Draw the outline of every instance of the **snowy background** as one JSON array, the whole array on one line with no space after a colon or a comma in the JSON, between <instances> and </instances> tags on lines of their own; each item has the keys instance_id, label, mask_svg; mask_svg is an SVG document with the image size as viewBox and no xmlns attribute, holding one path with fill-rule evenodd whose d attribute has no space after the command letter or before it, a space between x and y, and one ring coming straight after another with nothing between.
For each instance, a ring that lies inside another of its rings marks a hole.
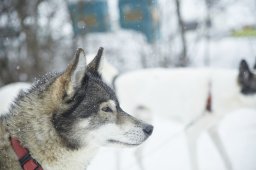
<instances>
[{"instance_id":1,"label":"snowy background","mask_svg":"<svg viewBox=\"0 0 256 170\"><path fill-rule=\"evenodd\" d=\"M160 37L155 43L149 44L141 33L134 31L122 29L119 24L118 0L108 0L110 22L111 28L109 32L101 33L92 33L74 38L70 16L67 9L67 3L72 2L59 0L54 1L44 0L2 0L0 4L0 87L13 82L32 82L34 78L49 71L59 71L63 69L72 56L77 47L85 48L88 54L95 54L99 46L103 46L105 50L105 57L119 72L123 74L142 69L156 67L173 69L181 65L194 69L211 67L212 69L225 68L237 70L239 63L242 58L246 59L250 66L253 67L256 57L256 36L235 36L233 32L244 30L248 28L256 29L256 0L180 0L181 17L185 23L198 23L197 29L185 31L187 50L186 56L182 56L183 46L180 28L178 22L176 1L164 0L158 0L160 12ZM162 169L187 170L191 169L186 135L184 129L187 123L175 121L160 114L152 113L152 123L155 128L152 137L143 145L142 160L145 170ZM230 111L220 123L219 132L232 163L234 170L256 170L256 110L251 108L241 108ZM137 149L121 149L103 148L90 165L89 170L103 169L110 170L140 170L136 157L139 153ZM226 170L221 158L204 128L203 132L198 139L198 152L199 166L201 170ZM200 85L190 99L195 102L204 97L208 91L202 91ZM0 94L0 106L5 108L4 97L7 93ZM177 83L172 88L178 92L182 90L183 86ZM189 62L183 64L179 62L181 57L187 57ZM181 83L191 84L189 74ZM137 80L141 87L147 87L147 83ZM169 99L162 97L156 105ZM211 27L206 24L209 20L208 15L210 15ZM177 95L177 100L184 100L181 96ZM140 100L147 100L142 95ZM5 30L12 30L11 33ZM122 105L126 105L125 100ZM163 91L169 88L165 87Z\"/></svg>"},{"instance_id":2,"label":"snowy background","mask_svg":"<svg viewBox=\"0 0 256 170\"><path fill-rule=\"evenodd\" d=\"M235 36L235 31L245 31L249 28L255 30L256 24L255 15L256 1L252 0L179 0L181 17L185 28L186 56L182 56L183 46L181 39L181 35L180 26L178 22L176 1L162 0L158 0L160 24L160 38L154 43L148 44L143 34L134 31L121 28L119 22L118 0L108 0L110 27L110 31L102 33L89 33L83 36L74 37L70 15L66 4L72 2L77 2L77 0L67 1L58 0L54 1L42 0L37 0L33 2L26 0L19 1L15 0L5 0L0 2L0 61L1 65L0 84L6 84L17 81L33 81L35 77L51 70L57 71L61 70L70 59L77 47L82 47L86 49L87 53L95 53L99 46L105 47L105 56L120 72L124 72L140 68L157 67L172 67L183 65L192 67L207 66L236 68L241 58L246 58L252 66L256 57L255 36ZM188 63L178 63L181 57L188 57ZM197 27L189 29L191 23L197 24Z\"/></svg>"}]
</instances>

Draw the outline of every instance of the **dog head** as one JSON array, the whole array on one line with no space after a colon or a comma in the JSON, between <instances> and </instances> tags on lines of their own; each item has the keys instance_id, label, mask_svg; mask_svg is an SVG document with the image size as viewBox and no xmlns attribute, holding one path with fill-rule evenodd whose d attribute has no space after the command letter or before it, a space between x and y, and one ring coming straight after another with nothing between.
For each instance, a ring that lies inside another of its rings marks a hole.
<instances>
[{"instance_id":1,"label":"dog head","mask_svg":"<svg viewBox=\"0 0 256 170\"><path fill-rule=\"evenodd\" d=\"M86 66L85 56L81 56L80 54L85 52L81 49L78 49L74 58L63 73L56 77L54 81L51 85L51 99L54 104L55 102L55 110L52 116L52 123L57 132L61 137L64 144L71 149L76 149L91 144L100 146L104 145L135 146L140 144L150 136L153 130L153 126L140 121L123 111L116 96L114 91L102 81L100 68L102 64L102 58L103 48L100 48L95 58Z\"/></svg>"},{"instance_id":2,"label":"dog head","mask_svg":"<svg viewBox=\"0 0 256 170\"><path fill-rule=\"evenodd\" d=\"M238 80L239 84L241 87L241 92L246 95L251 95L256 93L256 76L250 69L246 61L244 60L243 59L240 63L239 70Z\"/></svg>"}]
</instances>

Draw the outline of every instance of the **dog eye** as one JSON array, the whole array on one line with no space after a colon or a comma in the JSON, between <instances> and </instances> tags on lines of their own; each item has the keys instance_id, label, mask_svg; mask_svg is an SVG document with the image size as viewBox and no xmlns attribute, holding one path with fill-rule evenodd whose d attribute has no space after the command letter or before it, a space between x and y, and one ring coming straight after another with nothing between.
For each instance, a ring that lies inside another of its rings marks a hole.
<instances>
[{"instance_id":1,"label":"dog eye","mask_svg":"<svg viewBox=\"0 0 256 170\"><path fill-rule=\"evenodd\" d=\"M113 111L110 107L106 106L107 107L103 107L102 110L105 112L113 112Z\"/></svg>"}]
</instances>

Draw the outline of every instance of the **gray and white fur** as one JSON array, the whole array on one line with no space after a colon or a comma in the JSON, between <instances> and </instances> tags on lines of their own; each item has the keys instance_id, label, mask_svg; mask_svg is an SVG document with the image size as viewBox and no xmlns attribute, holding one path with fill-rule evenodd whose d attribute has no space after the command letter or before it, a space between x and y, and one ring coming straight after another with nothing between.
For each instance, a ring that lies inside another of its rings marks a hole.
<instances>
[{"instance_id":1,"label":"gray and white fur","mask_svg":"<svg viewBox=\"0 0 256 170\"><path fill-rule=\"evenodd\" d=\"M95 58L86 66L85 56L80 54L84 53L83 49L78 49L71 63L67 66L66 70L60 73L52 73L46 75L33 84L32 88L25 92L21 92L10 109L9 113L0 117L0 170L21 170L18 160L10 144L9 138L14 137L18 138L23 146L29 149L30 154L41 165L43 169L52 170L78 170L85 169L94 155L101 146L121 146L130 147L139 145L147 139L152 134L153 126L140 121L123 111L116 96L114 91L102 81L100 69L102 57L103 48L100 48Z\"/></svg>"}]
</instances>

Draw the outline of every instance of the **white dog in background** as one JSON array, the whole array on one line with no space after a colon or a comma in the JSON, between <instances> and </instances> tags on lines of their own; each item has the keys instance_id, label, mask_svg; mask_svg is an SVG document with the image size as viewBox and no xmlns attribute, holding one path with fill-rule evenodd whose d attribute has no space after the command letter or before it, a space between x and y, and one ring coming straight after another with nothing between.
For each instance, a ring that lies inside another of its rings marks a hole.
<instances>
[{"instance_id":1,"label":"white dog in background","mask_svg":"<svg viewBox=\"0 0 256 170\"><path fill-rule=\"evenodd\" d=\"M240 71L225 69L191 69L187 68L177 69L148 69L136 71L121 75L116 81L116 88L118 96L121 102L127 104L123 107L130 112L131 112L140 105L144 106L155 115L163 116L172 120L176 120L186 125L187 124L186 133L192 169L197 170L199 169L197 157L197 140L201 133L206 130L214 143L227 169L229 170L234 169L218 132L218 125L221 119L228 113L240 108L256 108L256 88L252 82L256 80L255 76L248 69L248 67L244 67L244 62L241 62L240 67ZM209 102L209 97L211 97L211 112L206 110L207 102ZM242 92L245 87L247 88L247 92ZM250 73L251 79L247 78ZM249 83L251 86L247 87Z\"/></svg>"}]
</instances>

